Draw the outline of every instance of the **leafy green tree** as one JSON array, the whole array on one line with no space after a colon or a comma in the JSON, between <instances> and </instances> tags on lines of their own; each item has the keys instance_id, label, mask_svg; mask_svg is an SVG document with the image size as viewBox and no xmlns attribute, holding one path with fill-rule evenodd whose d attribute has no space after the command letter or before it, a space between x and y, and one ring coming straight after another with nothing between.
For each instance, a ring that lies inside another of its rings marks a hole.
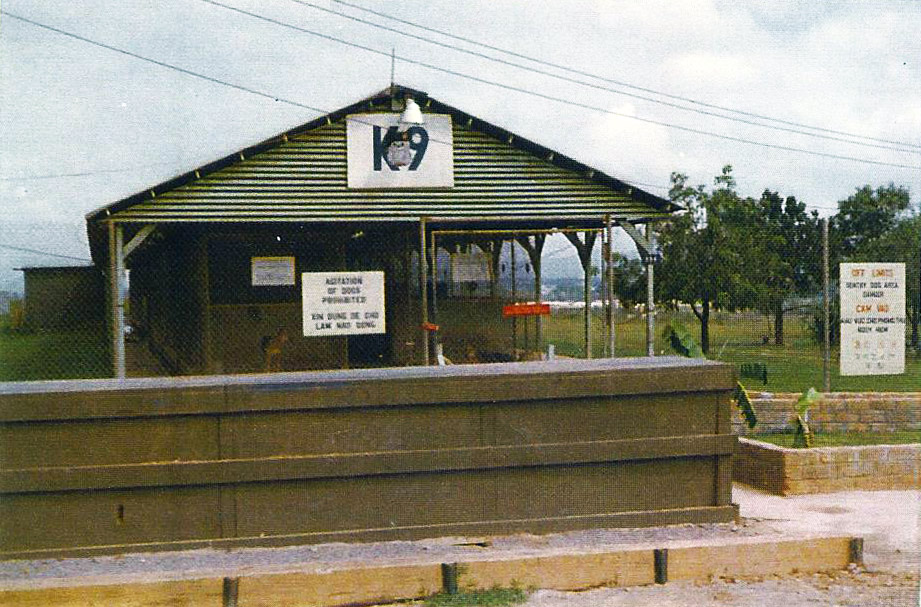
<instances>
[{"instance_id":1,"label":"leafy green tree","mask_svg":"<svg viewBox=\"0 0 921 607\"><path fill-rule=\"evenodd\" d=\"M784 345L784 315L796 307L795 297L808 295L817 291L821 284L821 230L817 211L807 213L805 204L791 196L784 199L776 192L765 190L759 200L752 201L751 232L755 237L748 245L756 261L754 271L758 277L756 284L756 307L762 313L773 317L775 345Z\"/></svg>"},{"instance_id":2,"label":"leafy green tree","mask_svg":"<svg viewBox=\"0 0 921 607\"><path fill-rule=\"evenodd\" d=\"M891 184L874 189L869 184L856 189L855 194L838 202L838 212L832 219L830 226L833 237L833 247L838 257L849 258L862 249L868 243L879 238L896 226L900 219L910 207L910 195L907 188Z\"/></svg>"},{"instance_id":3,"label":"leafy green tree","mask_svg":"<svg viewBox=\"0 0 921 607\"><path fill-rule=\"evenodd\" d=\"M646 275L644 266L641 260L626 257L614 252L612 267L614 276L613 287L615 295L622 304L629 305L634 305L646 302Z\"/></svg>"},{"instance_id":4,"label":"leafy green tree","mask_svg":"<svg viewBox=\"0 0 921 607\"><path fill-rule=\"evenodd\" d=\"M687 212L674 217L660 227L659 234L663 256L657 276L660 296L663 301L683 302L690 305L700 324L700 346L704 353L708 353L710 344L709 323L711 311L717 309L734 310L751 305L755 291L752 269L754 264L748 243L755 237L750 230L739 230L740 221L749 214L745 202L737 195L731 166L727 165L715 179L713 191L707 191L705 186L690 187L684 174L672 173L671 199L686 208Z\"/></svg>"}]
</instances>

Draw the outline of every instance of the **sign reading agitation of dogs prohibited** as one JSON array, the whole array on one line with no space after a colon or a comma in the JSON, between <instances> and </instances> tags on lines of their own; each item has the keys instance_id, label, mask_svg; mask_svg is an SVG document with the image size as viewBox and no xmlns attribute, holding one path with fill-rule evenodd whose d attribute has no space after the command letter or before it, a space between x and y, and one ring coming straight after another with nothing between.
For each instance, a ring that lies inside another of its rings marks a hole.
<instances>
[{"instance_id":1,"label":"sign reading agitation of dogs prohibited","mask_svg":"<svg viewBox=\"0 0 921 607\"><path fill-rule=\"evenodd\" d=\"M303 336L313 337L385 333L384 272L378 271L363 272L319 272L302 274Z\"/></svg>"},{"instance_id":2,"label":"sign reading agitation of dogs prohibited","mask_svg":"<svg viewBox=\"0 0 921 607\"><path fill-rule=\"evenodd\" d=\"M840 336L841 342L840 375L880 375L901 374L905 372L905 330L906 322L905 299L905 263L840 263Z\"/></svg>"}]
</instances>

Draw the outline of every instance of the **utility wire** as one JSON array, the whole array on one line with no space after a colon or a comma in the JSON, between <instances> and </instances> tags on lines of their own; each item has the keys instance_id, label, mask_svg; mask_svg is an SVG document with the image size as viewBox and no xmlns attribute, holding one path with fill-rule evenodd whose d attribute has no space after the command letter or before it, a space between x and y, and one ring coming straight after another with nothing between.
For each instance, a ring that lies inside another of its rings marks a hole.
<instances>
[{"instance_id":1,"label":"utility wire","mask_svg":"<svg viewBox=\"0 0 921 607\"><path fill-rule=\"evenodd\" d=\"M289 0L290 2L309 7L376 28L395 33L399 35L470 55L564 81L615 94L629 97L681 110L769 129L862 146L904 153L921 154L921 146L913 146L909 144L895 144L918 148L913 150L874 143L869 143L838 136L809 132L795 128L772 125L750 119L736 117L713 111L691 107L635 93L626 92L609 87L540 69L435 40L331 9L322 6L306 0Z\"/></svg>"},{"instance_id":2,"label":"utility wire","mask_svg":"<svg viewBox=\"0 0 921 607\"><path fill-rule=\"evenodd\" d=\"M342 0L332 0L336 3L374 15L426 31L516 57L539 64L577 74L631 89L710 108L739 114L759 119L823 132L920 149L921 145L879 138L801 123L718 105L635 85L537 58L472 39L396 17Z\"/></svg>"},{"instance_id":3,"label":"utility wire","mask_svg":"<svg viewBox=\"0 0 921 607\"><path fill-rule=\"evenodd\" d=\"M0 177L0 181L38 180L91 176L103 174L129 172L141 169L174 164L175 163L162 162L115 169L104 169L89 171L69 173L17 176Z\"/></svg>"},{"instance_id":4,"label":"utility wire","mask_svg":"<svg viewBox=\"0 0 921 607\"><path fill-rule=\"evenodd\" d=\"M199 1L284 27L375 54L388 57L392 56L404 62L484 84L537 97L556 102L629 119L692 133L773 149L802 153L810 155L875 165L916 170L921 170L921 165L911 165L872 160L850 156L834 154L756 141L712 132L622 113L598 106L579 102L504 83L500 83L476 76L398 55L393 55L389 52L339 38L231 6L212 0L199 0Z\"/></svg>"},{"instance_id":5,"label":"utility wire","mask_svg":"<svg viewBox=\"0 0 921 607\"><path fill-rule=\"evenodd\" d=\"M2 248L46 256L60 258L68 259L87 262L91 261L90 259L66 255L52 253L44 251L10 245L0 243L0 248Z\"/></svg>"},{"instance_id":6,"label":"utility wire","mask_svg":"<svg viewBox=\"0 0 921 607\"><path fill-rule=\"evenodd\" d=\"M919 170L921 166L899 164L821 152L749 140L639 117L617 112L593 105L581 103L550 95L488 80L408 58L396 56L401 61L504 89L522 93L581 108L684 131L762 147L881 166ZM144 61L213 83L222 85L265 98L325 114L327 110L263 92L252 88L226 81L103 43L8 12L0 9L0 14L96 46ZM199 0L258 19L372 53L390 57L391 53L338 38L219 3L212 0Z\"/></svg>"}]
</instances>

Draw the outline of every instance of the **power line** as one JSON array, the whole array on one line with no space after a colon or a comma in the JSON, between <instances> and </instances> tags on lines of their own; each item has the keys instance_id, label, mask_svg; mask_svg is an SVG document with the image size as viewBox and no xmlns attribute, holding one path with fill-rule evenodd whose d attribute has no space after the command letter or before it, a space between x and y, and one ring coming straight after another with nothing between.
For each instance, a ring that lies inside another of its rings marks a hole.
<instances>
[{"instance_id":1,"label":"power line","mask_svg":"<svg viewBox=\"0 0 921 607\"><path fill-rule=\"evenodd\" d=\"M657 95L664 97L715 109L726 111L755 118L808 129L874 141L921 149L921 145L879 138L801 123L718 105L631 84L544 60L461 36L448 32L399 18L355 4L340 0L333 0L334 2L380 17L415 27L419 29L516 57L539 64L570 72L627 88Z\"/></svg>"},{"instance_id":2,"label":"power line","mask_svg":"<svg viewBox=\"0 0 921 607\"><path fill-rule=\"evenodd\" d=\"M115 169L104 169L89 171L69 173L17 176L0 177L0 181L40 180L89 176L105 174L128 172L150 167L169 165L175 163L162 162Z\"/></svg>"},{"instance_id":3,"label":"power line","mask_svg":"<svg viewBox=\"0 0 921 607\"><path fill-rule=\"evenodd\" d=\"M620 113L615 111L493 81L408 58L396 56L402 61L485 84L581 108L684 131L747 144L774 149L797 152L816 156L876 165L917 170L919 166L898 164L814 151L744 139ZM99 47L144 61L194 77L259 96L324 114L326 110L267 93L245 86L226 81L103 43L2 10L0 14ZM199 0L204 2L284 27L376 54L390 57L391 53L310 30L210 0Z\"/></svg>"},{"instance_id":4,"label":"power line","mask_svg":"<svg viewBox=\"0 0 921 607\"><path fill-rule=\"evenodd\" d=\"M919 148L915 150L853 140L842 137L809 132L794 128L766 124L749 119L732 116L708 110L691 107L639 94L627 92L548 71L495 57L482 53L407 32L378 23L321 6L306 0L288 0L294 3L309 7L376 28L395 33L399 35L470 55L557 79L611 93L625 96L685 111L732 121L759 127L862 146L904 153L921 154L921 147L910 144L894 144ZM374 14L381 16L386 15L368 10ZM557 67L569 71L576 72L567 68Z\"/></svg>"},{"instance_id":5,"label":"power line","mask_svg":"<svg viewBox=\"0 0 921 607\"><path fill-rule=\"evenodd\" d=\"M88 262L92 261L90 259L60 254L57 254L39 250L4 244L0 243L0 248L2 248L46 256L50 257L61 258L80 261Z\"/></svg>"},{"instance_id":6,"label":"power line","mask_svg":"<svg viewBox=\"0 0 921 607\"><path fill-rule=\"evenodd\" d=\"M872 160L850 156L821 152L794 147L756 141L712 132L614 111L602 107L575 101L508 84L501 83L406 57L395 55L385 51L318 32L211 0L199 0L199 1L284 27L375 54L388 57L394 56L401 61L484 84L537 97L556 102L659 126L746 144L773 149L796 152L816 156L882 166L915 170L921 170L921 165L910 165Z\"/></svg>"}]
</instances>

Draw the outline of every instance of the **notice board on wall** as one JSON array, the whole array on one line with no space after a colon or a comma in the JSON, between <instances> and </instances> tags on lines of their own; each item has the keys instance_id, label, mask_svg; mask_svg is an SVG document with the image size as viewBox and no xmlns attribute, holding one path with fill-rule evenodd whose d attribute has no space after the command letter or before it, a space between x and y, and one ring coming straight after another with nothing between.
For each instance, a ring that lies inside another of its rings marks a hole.
<instances>
[{"instance_id":1,"label":"notice board on wall","mask_svg":"<svg viewBox=\"0 0 921 607\"><path fill-rule=\"evenodd\" d=\"M251 257L251 282L253 286L289 286L295 284L295 258L291 256L276 256L272 257Z\"/></svg>"},{"instance_id":2,"label":"notice board on wall","mask_svg":"<svg viewBox=\"0 0 921 607\"><path fill-rule=\"evenodd\" d=\"M906 322L905 299L905 263L840 263L840 336L841 342L840 375L882 375L901 374L905 372L905 330Z\"/></svg>"},{"instance_id":3,"label":"notice board on wall","mask_svg":"<svg viewBox=\"0 0 921 607\"><path fill-rule=\"evenodd\" d=\"M384 272L377 271L361 272L315 272L302 274L303 335L309 337L373 334L385 333Z\"/></svg>"}]
</instances>

